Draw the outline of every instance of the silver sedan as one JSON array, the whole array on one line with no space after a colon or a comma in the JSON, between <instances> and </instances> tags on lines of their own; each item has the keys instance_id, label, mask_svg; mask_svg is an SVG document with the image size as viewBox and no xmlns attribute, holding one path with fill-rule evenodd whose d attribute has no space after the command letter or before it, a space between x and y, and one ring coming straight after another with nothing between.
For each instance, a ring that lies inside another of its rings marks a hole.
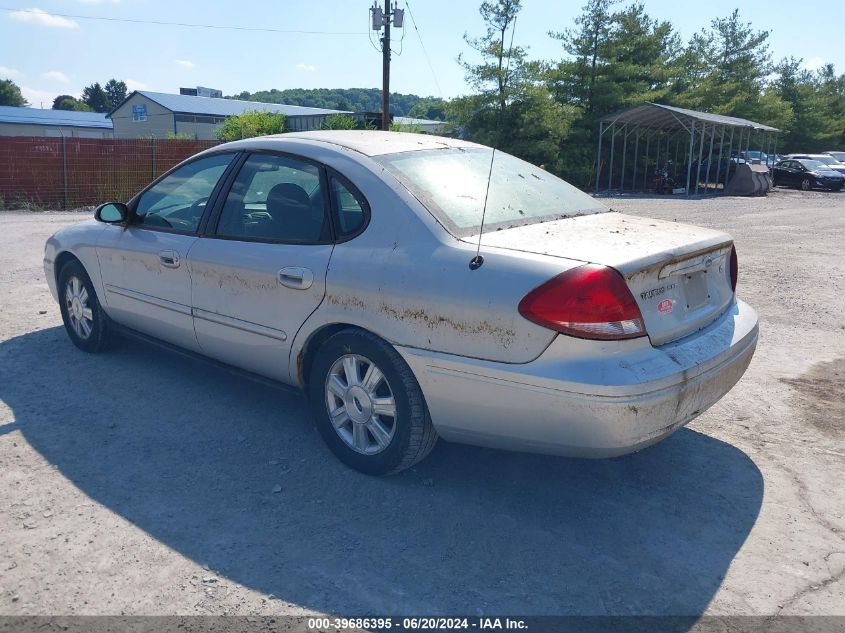
<instances>
[{"instance_id":1,"label":"silver sedan","mask_svg":"<svg viewBox=\"0 0 845 633\"><path fill-rule=\"evenodd\" d=\"M102 204L92 220L59 231L46 242L45 269L72 343L87 352L103 351L117 329L147 336L306 392L317 427L331 450L345 463L366 473L383 474L405 469L428 455L438 438L507 449L598 457L625 454L661 440L718 401L741 378L755 350L759 330L754 309L736 298L737 260L731 237L722 232L620 214L545 171L506 154L464 141L423 135L356 131L330 131L279 135L224 144L194 156L158 179L127 203Z\"/></svg>"}]
</instances>

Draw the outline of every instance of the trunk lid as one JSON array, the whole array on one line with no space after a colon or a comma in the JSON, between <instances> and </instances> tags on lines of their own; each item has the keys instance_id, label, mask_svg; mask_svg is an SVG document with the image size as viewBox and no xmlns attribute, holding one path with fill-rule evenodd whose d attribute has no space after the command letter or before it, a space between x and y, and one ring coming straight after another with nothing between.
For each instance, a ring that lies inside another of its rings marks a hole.
<instances>
[{"instance_id":1,"label":"trunk lid","mask_svg":"<svg viewBox=\"0 0 845 633\"><path fill-rule=\"evenodd\" d=\"M553 256L612 267L622 274L641 311L651 343L656 346L671 342L705 327L721 315L733 299L730 271L731 237L725 233L690 225L609 212L503 229L484 235L481 244L487 246ZM474 243L478 240L476 236L464 239Z\"/></svg>"}]
</instances>

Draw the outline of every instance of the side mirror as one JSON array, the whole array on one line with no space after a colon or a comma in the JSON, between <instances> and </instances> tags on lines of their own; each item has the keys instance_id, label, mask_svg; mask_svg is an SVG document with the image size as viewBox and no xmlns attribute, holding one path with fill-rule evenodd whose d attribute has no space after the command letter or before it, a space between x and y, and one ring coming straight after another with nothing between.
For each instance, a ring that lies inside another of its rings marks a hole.
<instances>
[{"instance_id":1,"label":"side mirror","mask_svg":"<svg viewBox=\"0 0 845 633\"><path fill-rule=\"evenodd\" d=\"M129 215L129 209L124 203L114 202L101 204L96 210L94 216L97 221L110 224L117 224L125 222Z\"/></svg>"}]
</instances>

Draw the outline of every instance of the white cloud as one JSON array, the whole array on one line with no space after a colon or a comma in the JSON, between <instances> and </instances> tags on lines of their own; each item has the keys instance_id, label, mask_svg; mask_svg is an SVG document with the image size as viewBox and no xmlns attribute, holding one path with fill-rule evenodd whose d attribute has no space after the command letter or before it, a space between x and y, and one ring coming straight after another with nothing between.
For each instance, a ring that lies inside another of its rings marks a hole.
<instances>
[{"instance_id":1,"label":"white cloud","mask_svg":"<svg viewBox=\"0 0 845 633\"><path fill-rule=\"evenodd\" d=\"M70 80L63 72L59 71L49 71L42 74L42 77L65 84L69 84Z\"/></svg>"},{"instance_id":2,"label":"white cloud","mask_svg":"<svg viewBox=\"0 0 845 633\"><path fill-rule=\"evenodd\" d=\"M139 90L147 90L149 89L148 85L142 82L128 78L124 80L127 87L128 92Z\"/></svg>"},{"instance_id":3,"label":"white cloud","mask_svg":"<svg viewBox=\"0 0 845 633\"><path fill-rule=\"evenodd\" d=\"M23 9L11 12L10 17L15 20L23 22L29 22L47 27L56 28L76 29L80 27L76 21L57 15L50 14L39 8L31 8L29 9Z\"/></svg>"},{"instance_id":4,"label":"white cloud","mask_svg":"<svg viewBox=\"0 0 845 633\"><path fill-rule=\"evenodd\" d=\"M16 69L3 66L0 66L0 78L14 78L23 76L23 73Z\"/></svg>"},{"instance_id":5,"label":"white cloud","mask_svg":"<svg viewBox=\"0 0 845 633\"><path fill-rule=\"evenodd\" d=\"M179 59L175 60L175 62L180 65L189 70L195 68L195 64L192 61L188 60L178 60Z\"/></svg>"},{"instance_id":6,"label":"white cloud","mask_svg":"<svg viewBox=\"0 0 845 633\"><path fill-rule=\"evenodd\" d=\"M296 66L297 69L302 70L309 72L315 72L316 70L316 66L312 64L300 63L299 62Z\"/></svg>"},{"instance_id":7,"label":"white cloud","mask_svg":"<svg viewBox=\"0 0 845 633\"><path fill-rule=\"evenodd\" d=\"M816 56L807 60L802 64L802 68L809 71L813 71L817 70L825 65L825 60L820 57Z\"/></svg>"},{"instance_id":8,"label":"white cloud","mask_svg":"<svg viewBox=\"0 0 845 633\"><path fill-rule=\"evenodd\" d=\"M23 96L29 103L32 107L39 108L51 108L54 99L59 93L52 91L46 91L33 88L26 86L21 86L21 92Z\"/></svg>"}]
</instances>

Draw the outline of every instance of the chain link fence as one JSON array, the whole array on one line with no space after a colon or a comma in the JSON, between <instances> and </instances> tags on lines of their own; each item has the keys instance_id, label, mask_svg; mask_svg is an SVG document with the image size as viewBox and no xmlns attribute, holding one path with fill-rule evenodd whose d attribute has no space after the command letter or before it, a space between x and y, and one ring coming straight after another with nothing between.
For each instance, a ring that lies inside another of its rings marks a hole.
<instances>
[{"instance_id":1,"label":"chain link fence","mask_svg":"<svg viewBox=\"0 0 845 633\"><path fill-rule=\"evenodd\" d=\"M106 201L126 201L150 182L183 160L200 151L218 145L219 141L208 141L173 139L93 139L69 137L0 137L0 209L33 208L61 208L68 209L99 204Z\"/></svg>"}]
</instances>

